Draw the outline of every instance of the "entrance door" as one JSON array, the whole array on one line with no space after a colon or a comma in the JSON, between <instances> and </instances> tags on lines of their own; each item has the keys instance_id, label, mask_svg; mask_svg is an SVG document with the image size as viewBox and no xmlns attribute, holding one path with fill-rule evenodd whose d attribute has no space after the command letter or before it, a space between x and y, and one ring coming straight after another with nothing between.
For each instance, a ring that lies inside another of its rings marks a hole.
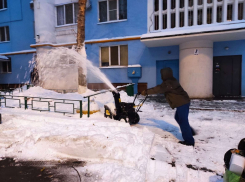
<instances>
[{"instance_id":1,"label":"entrance door","mask_svg":"<svg viewBox=\"0 0 245 182\"><path fill-rule=\"evenodd\" d=\"M213 78L213 93L215 97L240 97L241 95L241 64L242 56L222 56L220 57L214 57Z\"/></svg>"},{"instance_id":2,"label":"entrance door","mask_svg":"<svg viewBox=\"0 0 245 182\"><path fill-rule=\"evenodd\" d=\"M157 78L157 85L161 84L162 82L160 70L164 68L169 67L173 70L173 75L178 81L179 79L179 60L167 60L165 61L157 61L156 65L157 75L156 74Z\"/></svg>"}]
</instances>

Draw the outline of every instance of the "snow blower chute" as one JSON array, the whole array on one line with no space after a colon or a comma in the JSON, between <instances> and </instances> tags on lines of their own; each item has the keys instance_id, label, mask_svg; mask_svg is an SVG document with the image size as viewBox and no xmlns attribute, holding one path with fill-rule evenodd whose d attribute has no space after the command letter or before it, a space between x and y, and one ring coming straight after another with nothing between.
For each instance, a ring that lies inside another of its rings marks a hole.
<instances>
[{"instance_id":1,"label":"snow blower chute","mask_svg":"<svg viewBox=\"0 0 245 182\"><path fill-rule=\"evenodd\" d=\"M119 120L124 119L127 124L128 122L130 125L139 123L140 118L138 114L139 111L140 113L140 109L145 101L147 97L147 96L137 105L135 105L135 101L136 99L140 94L141 93L136 94L133 103L129 103L121 102L120 95L120 93L113 91L112 92L115 103L115 111L114 115L110 108L106 105L104 106L105 110L104 116L107 118L108 117L112 119Z\"/></svg>"}]
</instances>

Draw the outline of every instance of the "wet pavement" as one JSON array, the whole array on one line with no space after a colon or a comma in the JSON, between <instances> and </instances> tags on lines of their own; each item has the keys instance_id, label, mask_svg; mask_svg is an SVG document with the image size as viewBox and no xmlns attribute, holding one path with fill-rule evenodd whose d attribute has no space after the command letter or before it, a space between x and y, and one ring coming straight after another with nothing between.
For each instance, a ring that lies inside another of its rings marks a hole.
<instances>
[{"instance_id":1,"label":"wet pavement","mask_svg":"<svg viewBox=\"0 0 245 182\"><path fill-rule=\"evenodd\" d=\"M3 182L59 182L74 182L89 181L89 176L85 174L78 174L77 167L84 167L87 163L82 161L77 161L55 162L30 161L15 161L14 159L10 158L6 158L1 160L0 161L0 181Z\"/></svg>"}]
</instances>

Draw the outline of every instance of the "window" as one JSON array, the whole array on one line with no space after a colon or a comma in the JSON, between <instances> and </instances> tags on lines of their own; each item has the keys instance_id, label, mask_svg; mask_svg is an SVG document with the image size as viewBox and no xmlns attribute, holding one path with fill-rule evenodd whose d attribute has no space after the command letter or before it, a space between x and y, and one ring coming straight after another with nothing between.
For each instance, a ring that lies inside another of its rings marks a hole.
<instances>
[{"instance_id":1,"label":"window","mask_svg":"<svg viewBox=\"0 0 245 182\"><path fill-rule=\"evenodd\" d=\"M180 12L179 18L180 16L180 22L179 27L184 27L184 12Z\"/></svg>"},{"instance_id":2,"label":"window","mask_svg":"<svg viewBox=\"0 0 245 182\"><path fill-rule=\"evenodd\" d=\"M171 28L175 28L175 15L177 14L173 13L171 15Z\"/></svg>"},{"instance_id":3,"label":"window","mask_svg":"<svg viewBox=\"0 0 245 182\"><path fill-rule=\"evenodd\" d=\"M171 9L175 9L176 5L175 3L177 2L175 0L171 0Z\"/></svg>"},{"instance_id":4,"label":"window","mask_svg":"<svg viewBox=\"0 0 245 182\"><path fill-rule=\"evenodd\" d=\"M159 9L159 0L155 0L154 3L154 11L158 11Z\"/></svg>"},{"instance_id":5,"label":"window","mask_svg":"<svg viewBox=\"0 0 245 182\"><path fill-rule=\"evenodd\" d=\"M184 8L184 0L180 0L180 8Z\"/></svg>"},{"instance_id":6,"label":"window","mask_svg":"<svg viewBox=\"0 0 245 182\"><path fill-rule=\"evenodd\" d=\"M163 10L167 10L167 0L163 0L163 6L162 10L165 11Z\"/></svg>"},{"instance_id":7,"label":"window","mask_svg":"<svg viewBox=\"0 0 245 182\"><path fill-rule=\"evenodd\" d=\"M163 19L163 27L161 28L166 29L167 29L167 14L164 14L163 17L162 21Z\"/></svg>"},{"instance_id":8,"label":"window","mask_svg":"<svg viewBox=\"0 0 245 182\"><path fill-rule=\"evenodd\" d=\"M1 70L0 69L1 73L11 73L12 71L11 60L10 57L8 61L2 61L0 62Z\"/></svg>"},{"instance_id":9,"label":"window","mask_svg":"<svg viewBox=\"0 0 245 182\"><path fill-rule=\"evenodd\" d=\"M232 21L232 4L231 4L227 6L227 21Z\"/></svg>"},{"instance_id":10,"label":"window","mask_svg":"<svg viewBox=\"0 0 245 182\"><path fill-rule=\"evenodd\" d=\"M197 23L198 25L202 25L202 16L203 16L202 12L203 10L202 9L198 9L198 14Z\"/></svg>"},{"instance_id":11,"label":"window","mask_svg":"<svg viewBox=\"0 0 245 182\"><path fill-rule=\"evenodd\" d=\"M239 3L238 6L238 20L242 20L243 18L243 3Z\"/></svg>"},{"instance_id":12,"label":"window","mask_svg":"<svg viewBox=\"0 0 245 182\"><path fill-rule=\"evenodd\" d=\"M57 11L57 25L60 26L60 25L73 24L77 23L78 9L78 3L73 3L71 4L67 4L59 6L56 7Z\"/></svg>"},{"instance_id":13,"label":"window","mask_svg":"<svg viewBox=\"0 0 245 182\"><path fill-rule=\"evenodd\" d=\"M103 1L99 1L99 22L105 22L109 21L120 20L127 19L127 0L107 0Z\"/></svg>"},{"instance_id":14,"label":"window","mask_svg":"<svg viewBox=\"0 0 245 182\"><path fill-rule=\"evenodd\" d=\"M222 22L222 6L218 6L217 9L217 21L218 23Z\"/></svg>"},{"instance_id":15,"label":"window","mask_svg":"<svg viewBox=\"0 0 245 182\"><path fill-rule=\"evenodd\" d=\"M2 9L6 9L7 7L7 0L0 0L0 11Z\"/></svg>"},{"instance_id":16,"label":"window","mask_svg":"<svg viewBox=\"0 0 245 182\"><path fill-rule=\"evenodd\" d=\"M157 30L159 29L159 16L157 15L155 15L154 20L155 20L155 24L154 29Z\"/></svg>"},{"instance_id":17,"label":"window","mask_svg":"<svg viewBox=\"0 0 245 182\"><path fill-rule=\"evenodd\" d=\"M212 22L212 8L207 8L207 24L211 24Z\"/></svg>"},{"instance_id":18,"label":"window","mask_svg":"<svg viewBox=\"0 0 245 182\"><path fill-rule=\"evenodd\" d=\"M9 31L9 27L7 26L3 27L0 27L0 42L3 42L10 41Z\"/></svg>"},{"instance_id":19,"label":"window","mask_svg":"<svg viewBox=\"0 0 245 182\"><path fill-rule=\"evenodd\" d=\"M188 26L193 26L193 11L189 11L188 14Z\"/></svg>"},{"instance_id":20,"label":"window","mask_svg":"<svg viewBox=\"0 0 245 182\"><path fill-rule=\"evenodd\" d=\"M127 66L128 64L128 45L120 45L120 46L102 47L101 48L101 65L102 67L107 66Z\"/></svg>"}]
</instances>

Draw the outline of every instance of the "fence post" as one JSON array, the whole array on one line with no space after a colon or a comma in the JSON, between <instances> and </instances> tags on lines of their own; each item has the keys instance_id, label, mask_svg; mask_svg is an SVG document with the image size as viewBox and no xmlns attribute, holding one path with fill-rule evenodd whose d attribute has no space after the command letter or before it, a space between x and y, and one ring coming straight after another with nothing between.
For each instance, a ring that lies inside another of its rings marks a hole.
<instances>
[{"instance_id":1,"label":"fence post","mask_svg":"<svg viewBox=\"0 0 245 182\"><path fill-rule=\"evenodd\" d=\"M88 117L90 117L90 97L88 97Z\"/></svg>"},{"instance_id":2,"label":"fence post","mask_svg":"<svg viewBox=\"0 0 245 182\"><path fill-rule=\"evenodd\" d=\"M82 111L82 101L80 101L80 117L81 119L83 114Z\"/></svg>"},{"instance_id":3,"label":"fence post","mask_svg":"<svg viewBox=\"0 0 245 182\"><path fill-rule=\"evenodd\" d=\"M25 105L25 111L27 108L27 97L24 97Z\"/></svg>"}]
</instances>

